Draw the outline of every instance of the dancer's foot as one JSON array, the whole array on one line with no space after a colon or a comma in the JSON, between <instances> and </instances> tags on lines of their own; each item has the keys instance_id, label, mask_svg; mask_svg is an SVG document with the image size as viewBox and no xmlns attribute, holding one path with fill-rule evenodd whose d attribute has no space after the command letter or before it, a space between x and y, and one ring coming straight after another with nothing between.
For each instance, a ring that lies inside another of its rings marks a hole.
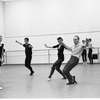
<instances>
[{"instance_id":1,"label":"dancer's foot","mask_svg":"<svg viewBox=\"0 0 100 100\"><path fill-rule=\"evenodd\" d=\"M31 77L34 73L34 72L33 70L30 74Z\"/></svg>"},{"instance_id":2,"label":"dancer's foot","mask_svg":"<svg viewBox=\"0 0 100 100\"><path fill-rule=\"evenodd\" d=\"M74 82L71 82L67 83L67 85L71 85L75 83Z\"/></svg>"},{"instance_id":3,"label":"dancer's foot","mask_svg":"<svg viewBox=\"0 0 100 100\"><path fill-rule=\"evenodd\" d=\"M2 90L2 87L0 87L0 90Z\"/></svg>"},{"instance_id":4,"label":"dancer's foot","mask_svg":"<svg viewBox=\"0 0 100 100\"><path fill-rule=\"evenodd\" d=\"M67 79L65 76L61 79Z\"/></svg>"},{"instance_id":5,"label":"dancer's foot","mask_svg":"<svg viewBox=\"0 0 100 100\"><path fill-rule=\"evenodd\" d=\"M52 79L48 77L48 79L46 80L50 81Z\"/></svg>"},{"instance_id":6,"label":"dancer's foot","mask_svg":"<svg viewBox=\"0 0 100 100\"><path fill-rule=\"evenodd\" d=\"M73 78L73 82L77 84L76 79L75 81L75 76L71 77Z\"/></svg>"}]
</instances>

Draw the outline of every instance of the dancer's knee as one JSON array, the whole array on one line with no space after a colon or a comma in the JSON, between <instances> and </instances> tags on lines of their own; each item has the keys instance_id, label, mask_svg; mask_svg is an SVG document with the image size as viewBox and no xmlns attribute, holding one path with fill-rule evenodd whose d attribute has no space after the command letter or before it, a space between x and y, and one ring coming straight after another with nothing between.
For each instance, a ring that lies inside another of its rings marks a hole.
<instances>
[{"instance_id":1,"label":"dancer's knee","mask_svg":"<svg viewBox=\"0 0 100 100\"><path fill-rule=\"evenodd\" d=\"M56 68L57 71L61 69L57 67Z\"/></svg>"},{"instance_id":2,"label":"dancer's knee","mask_svg":"<svg viewBox=\"0 0 100 100\"><path fill-rule=\"evenodd\" d=\"M57 68L54 66L52 66L51 69L55 70Z\"/></svg>"},{"instance_id":3,"label":"dancer's knee","mask_svg":"<svg viewBox=\"0 0 100 100\"><path fill-rule=\"evenodd\" d=\"M63 69L63 72L65 75L70 72L66 71L68 70Z\"/></svg>"}]
</instances>

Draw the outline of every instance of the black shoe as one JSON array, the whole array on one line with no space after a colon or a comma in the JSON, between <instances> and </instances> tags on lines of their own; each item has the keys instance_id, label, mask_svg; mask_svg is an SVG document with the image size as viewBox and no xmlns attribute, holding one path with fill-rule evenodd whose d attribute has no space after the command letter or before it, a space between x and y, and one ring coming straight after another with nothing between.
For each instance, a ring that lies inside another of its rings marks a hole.
<instances>
[{"instance_id":1,"label":"black shoe","mask_svg":"<svg viewBox=\"0 0 100 100\"><path fill-rule=\"evenodd\" d=\"M34 72L33 70L30 74L30 76L34 74Z\"/></svg>"},{"instance_id":2,"label":"black shoe","mask_svg":"<svg viewBox=\"0 0 100 100\"><path fill-rule=\"evenodd\" d=\"M75 81L75 76L73 76L73 82L77 84L76 79Z\"/></svg>"},{"instance_id":3,"label":"black shoe","mask_svg":"<svg viewBox=\"0 0 100 100\"><path fill-rule=\"evenodd\" d=\"M65 77L61 78L64 79L68 79Z\"/></svg>"},{"instance_id":4,"label":"black shoe","mask_svg":"<svg viewBox=\"0 0 100 100\"><path fill-rule=\"evenodd\" d=\"M67 83L67 85L71 85L75 83L74 82L71 82Z\"/></svg>"}]
</instances>

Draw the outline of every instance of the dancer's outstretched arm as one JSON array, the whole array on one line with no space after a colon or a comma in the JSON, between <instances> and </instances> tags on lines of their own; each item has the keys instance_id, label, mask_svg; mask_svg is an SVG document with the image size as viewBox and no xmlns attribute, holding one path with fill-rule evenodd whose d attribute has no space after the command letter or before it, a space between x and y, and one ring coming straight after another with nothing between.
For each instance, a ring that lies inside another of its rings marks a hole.
<instances>
[{"instance_id":1,"label":"dancer's outstretched arm","mask_svg":"<svg viewBox=\"0 0 100 100\"><path fill-rule=\"evenodd\" d=\"M16 40L15 42L21 45L24 45Z\"/></svg>"},{"instance_id":2,"label":"dancer's outstretched arm","mask_svg":"<svg viewBox=\"0 0 100 100\"><path fill-rule=\"evenodd\" d=\"M64 41L60 41L60 42L68 51L72 51L73 50L64 43L62 42Z\"/></svg>"},{"instance_id":3,"label":"dancer's outstretched arm","mask_svg":"<svg viewBox=\"0 0 100 100\"><path fill-rule=\"evenodd\" d=\"M48 48L54 48L50 46L48 46L45 44L43 45Z\"/></svg>"}]
</instances>

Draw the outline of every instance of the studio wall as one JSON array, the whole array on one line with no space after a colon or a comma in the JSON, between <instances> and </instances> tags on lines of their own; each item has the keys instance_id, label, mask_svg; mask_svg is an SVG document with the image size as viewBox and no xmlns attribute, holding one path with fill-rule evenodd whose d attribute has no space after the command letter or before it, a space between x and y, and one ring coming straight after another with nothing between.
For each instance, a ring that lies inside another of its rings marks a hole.
<instances>
[{"instance_id":1,"label":"studio wall","mask_svg":"<svg viewBox=\"0 0 100 100\"><path fill-rule=\"evenodd\" d=\"M29 37L32 39L30 40L33 45L35 44L36 49L43 49L42 45L44 44L43 40L44 41L48 43L48 39L50 44L52 42L53 43L51 45L55 44L54 40L55 41L57 37L65 33L67 34L64 37L67 43L69 44L73 37L69 37L72 36L66 33L72 33L83 32L82 34L78 34L79 36L81 35L83 39L84 38L89 37L93 39L93 42L94 46L100 46L100 44L96 41L94 40L99 40L99 32L97 34L97 30L98 31L100 31L100 8L99 3L100 5L100 0L17 0L14 1L6 2L4 4L4 14L5 26L5 30L6 44L7 50L18 49L22 49L18 46L17 48L14 43L15 39L21 40L22 43L24 37ZM9 45L8 47L8 43L12 45L15 48L11 48ZM90 32L91 30L91 32L96 31L96 33L87 33ZM45 36L45 35L49 35L50 36ZM51 41L51 37L52 39L52 41ZM95 38L94 36L95 34Z\"/></svg>"},{"instance_id":2,"label":"studio wall","mask_svg":"<svg viewBox=\"0 0 100 100\"><path fill-rule=\"evenodd\" d=\"M3 38L3 43L5 39L4 36L4 17L3 8L3 4L4 3L0 2L0 34Z\"/></svg>"},{"instance_id":3,"label":"studio wall","mask_svg":"<svg viewBox=\"0 0 100 100\"><path fill-rule=\"evenodd\" d=\"M57 37L61 36L64 40L64 41L68 46L72 46L73 44L73 38L75 35L79 35L81 41L86 38L92 38L92 42L94 47L100 47L100 42L99 44L100 36L100 5L100 0L14 0L16 1L12 1L4 2L3 8L4 14L4 30L6 43L5 41L5 47L7 51L14 51L23 50L25 49L21 46L15 43L15 40L17 40L23 43L24 43L24 38L29 36L30 42L33 46L33 50L39 50L46 49L43 44L47 44L51 46L57 44ZM15 57L14 59L12 57L11 59L9 62L12 62L12 59L15 61L16 61L17 63L16 58L14 55L13 57ZM44 58L44 61L46 61L47 58ZM22 63L23 59L22 58L22 61L20 60ZM11 55L7 55L9 56L11 57ZM54 60L53 58L52 63Z\"/></svg>"}]
</instances>

